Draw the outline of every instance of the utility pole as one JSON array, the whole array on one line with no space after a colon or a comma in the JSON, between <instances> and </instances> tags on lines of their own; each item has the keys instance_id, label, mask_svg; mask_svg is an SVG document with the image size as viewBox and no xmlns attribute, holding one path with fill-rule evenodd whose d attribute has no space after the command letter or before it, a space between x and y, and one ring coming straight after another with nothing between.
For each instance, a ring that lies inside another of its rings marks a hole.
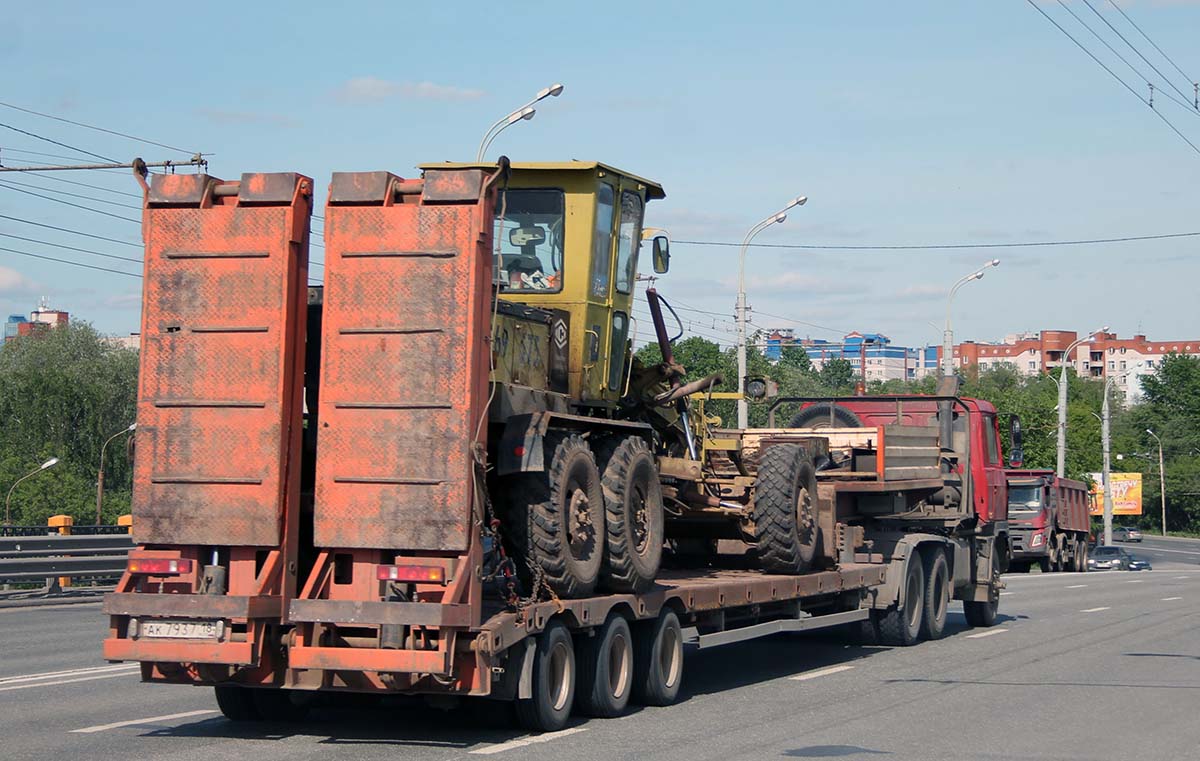
<instances>
[{"instance_id":1,"label":"utility pole","mask_svg":"<svg viewBox=\"0 0 1200 761\"><path fill-rule=\"evenodd\" d=\"M1056 474L1061 478L1065 477L1066 433L1067 427L1068 383L1068 359L1075 348L1099 333L1104 333L1108 332L1108 325L1092 332L1070 344L1062 355L1060 365L1061 367L1058 394L1057 457Z\"/></svg>"},{"instance_id":2,"label":"utility pole","mask_svg":"<svg viewBox=\"0 0 1200 761\"><path fill-rule=\"evenodd\" d=\"M1166 522L1166 511L1165 478L1164 463L1163 444L1161 438L1150 429L1146 429L1146 432L1152 436L1158 444L1159 454L1160 489L1161 511L1161 535L1165 537L1167 535Z\"/></svg>"},{"instance_id":3,"label":"utility pole","mask_svg":"<svg viewBox=\"0 0 1200 761\"><path fill-rule=\"evenodd\" d=\"M1103 477L1103 496L1104 500L1103 513L1103 543L1106 547L1112 544L1112 534L1113 498L1112 494L1110 469L1111 437L1110 428L1111 420L1109 395L1112 378L1105 381L1103 392L1102 415Z\"/></svg>"}]
</instances>

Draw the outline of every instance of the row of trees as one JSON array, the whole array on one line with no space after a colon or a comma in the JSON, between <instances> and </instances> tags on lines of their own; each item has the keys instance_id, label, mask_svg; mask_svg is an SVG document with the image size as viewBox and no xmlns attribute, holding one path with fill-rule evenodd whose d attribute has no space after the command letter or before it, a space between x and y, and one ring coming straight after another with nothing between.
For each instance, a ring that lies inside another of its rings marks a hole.
<instances>
[{"instance_id":1,"label":"row of trees","mask_svg":"<svg viewBox=\"0 0 1200 761\"><path fill-rule=\"evenodd\" d=\"M11 521L19 525L44 525L49 515L71 514L77 524L95 522L96 485L101 447L106 439L134 422L138 364L137 352L110 342L87 323L76 323L6 341L0 348L0 485L6 496L15 481L54 456L60 460L54 468L22 482L11 494ZM129 513L131 472L124 442L119 439L106 449L103 522L112 524L120 514Z\"/></svg>"},{"instance_id":2,"label":"row of trees","mask_svg":"<svg viewBox=\"0 0 1200 761\"><path fill-rule=\"evenodd\" d=\"M1136 521L1146 528L1161 528L1157 443L1146 429L1152 430L1163 440L1169 531L1200 532L1200 358L1180 355L1166 357L1155 375L1142 378L1143 394L1140 403L1126 406L1111 398L1113 472L1143 472L1144 514ZM964 371L960 395L991 401L1002 414L1015 413L1022 419L1026 467L1053 469L1056 465L1056 444L1058 395L1057 378L1049 375L1023 376L1014 367L1002 366L981 372L976 366ZM858 373L852 363L839 359L828 361L816 372L802 347L784 347L780 360L773 364L760 352L750 348L748 358L749 374L770 377L778 386L780 396L834 396L852 393ZM1082 480L1102 469L1101 420L1104 382L1069 373L1066 473ZM688 370L688 380L719 372L726 378L726 390L736 390L736 359L734 351L695 336L675 344L676 360ZM867 393L934 393L937 379L931 376L917 381L868 382ZM713 402L705 407L728 423L735 419L733 402ZM750 405L751 426L767 425L767 404ZM661 356L657 345L651 343L637 353L642 362L658 362ZM1007 452L1008 426L1001 426Z\"/></svg>"}]
</instances>

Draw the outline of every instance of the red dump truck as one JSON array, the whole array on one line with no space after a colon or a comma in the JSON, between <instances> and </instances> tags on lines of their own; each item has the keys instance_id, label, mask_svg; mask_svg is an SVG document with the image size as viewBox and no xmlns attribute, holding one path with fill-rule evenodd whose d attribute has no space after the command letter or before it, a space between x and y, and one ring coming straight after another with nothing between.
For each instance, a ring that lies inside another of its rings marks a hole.
<instances>
[{"instance_id":1,"label":"red dump truck","mask_svg":"<svg viewBox=\"0 0 1200 761\"><path fill-rule=\"evenodd\" d=\"M521 724L538 731L562 727L572 712L615 717L633 701L665 706L679 695L686 650L777 633L851 624L899 646L943 636L950 599L962 600L969 625L991 626L998 614L1001 567L1008 561L1006 499L995 410L954 396L810 400L834 417L873 412L856 423L729 431L701 408L717 376L685 383L662 318L665 298L648 294L663 363L645 368L632 355L631 311L644 204L664 195L654 182L600 163L496 164L429 164L417 180L382 172L335 173L324 212L324 260L309 260L313 181L297 173L248 174L233 182L201 175L156 175L144 188L145 272L133 507L135 548L116 591L106 597L106 658L141 662L144 681L210 686L224 715L238 721L301 716L315 696L349 692L511 700ZM668 242L652 240L655 271L667 271ZM311 266L324 267L324 288L307 286Z\"/></svg>"},{"instance_id":2,"label":"red dump truck","mask_svg":"<svg viewBox=\"0 0 1200 761\"><path fill-rule=\"evenodd\" d=\"M1088 540L1090 521L1088 508L1089 490L1083 482L1058 477L1053 470L1008 470L1007 474L1009 526L1012 550L1012 571L1028 572L1033 565L1038 565L1042 571L1068 571L1083 572L1087 570Z\"/></svg>"}]
</instances>

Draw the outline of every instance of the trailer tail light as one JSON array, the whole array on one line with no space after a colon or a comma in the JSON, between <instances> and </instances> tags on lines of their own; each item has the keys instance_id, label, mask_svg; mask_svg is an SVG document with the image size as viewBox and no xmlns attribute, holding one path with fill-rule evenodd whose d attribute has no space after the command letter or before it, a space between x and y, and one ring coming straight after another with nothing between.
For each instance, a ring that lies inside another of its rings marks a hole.
<instances>
[{"instance_id":1,"label":"trailer tail light","mask_svg":"<svg viewBox=\"0 0 1200 761\"><path fill-rule=\"evenodd\" d=\"M138 558L128 560L127 570L132 574L155 575L162 576L188 574L193 571L193 560L187 559Z\"/></svg>"},{"instance_id":2,"label":"trailer tail light","mask_svg":"<svg viewBox=\"0 0 1200 761\"><path fill-rule=\"evenodd\" d=\"M377 578L382 581L397 581L415 583L445 583L445 572L443 568L435 566L394 565L382 565L377 567Z\"/></svg>"}]
</instances>

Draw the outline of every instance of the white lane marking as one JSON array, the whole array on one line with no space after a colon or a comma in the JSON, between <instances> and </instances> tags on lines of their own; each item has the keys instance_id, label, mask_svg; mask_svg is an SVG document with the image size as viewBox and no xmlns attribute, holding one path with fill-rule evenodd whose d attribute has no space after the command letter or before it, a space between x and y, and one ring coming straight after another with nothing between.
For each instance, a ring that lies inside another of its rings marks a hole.
<instances>
[{"instance_id":1,"label":"white lane marking","mask_svg":"<svg viewBox=\"0 0 1200 761\"><path fill-rule=\"evenodd\" d=\"M851 670L855 666L847 665L839 665L831 667L809 671L788 678L796 681L804 681L824 676Z\"/></svg>"},{"instance_id":2,"label":"white lane marking","mask_svg":"<svg viewBox=\"0 0 1200 761\"><path fill-rule=\"evenodd\" d=\"M0 692L11 691L30 688L54 686L124 676L135 675L140 672L135 671L119 671L121 672L99 674L71 679L64 679L53 681L41 681L9 686L0 686Z\"/></svg>"},{"instance_id":3,"label":"white lane marking","mask_svg":"<svg viewBox=\"0 0 1200 761\"><path fill-rule=\"evenodd\" d=\"M1154 547L1149 547L1141 548L1146 552L1164 552L1194 555L1200 555L1200 552L1195 551L1179 550Z\"/></svg>"},{"instance_id":4,"label":"white lane marking","mask_svg":"<svg viewBox=\"0 0 1200 761\"><path fill-rule=\"evenodd\" d=\"M1079 612L1084 613L1088 613L1099 612L1112 609L1110 606L1101 606L1103 607L1098 607L1080 610Z\"/></svg>"},{"instance_id":5,"label":"white lane marking","mask_svg":"<svg viewBox=\"0 0 1200 761\"><path fill-rule=\"evenodd\" d=\"M1176 596L1175 597L1171 597L1161 598L1161 601L1175 601L1183 599L1182 597Z\"/></svg>"},{"instance_id":6,"label":"white lane marking","mask_svg":"<svg viewBox=\"0 0 1200 761\"><path fill-rule=\"evenodd\" d=\"M966 635L966 638L982 638L1006 632L1008 630L1004 628L993 628L986 631L968 635Z\"/></svg>"},{"instance_id":7,"label":"white lane marking","mask_svg":"<svg viewBox=\"0 0 1200 761\"><path fill-rule=\"evenodd\" d=\"M1180 575L1182 576L1175 576L1174 579L1187 579L1191 577L1184 575Z\"/></svg>"},{"instance_id":8,"label":"white lane marking","mask_svg":"<svg viewBox=\"0 0 1200 761\"><path fill-rule=\"evenodd\" d=\"M95 673L132 670L139 668L139 664L122 663L102 666L33 674L7 677L0 677L0 686L12 683L55 678L60 677L69 677Z\"/></svg>"},{"instance_id":9,"label":"white lane marking","mask_svg":"<svg viewBox=\"0 0 1200 761\"><path fill-rule=\"evenodd\" d=\"M129 720L71 730L72 733L95 733L123 727L160 722L218 713L218 711L210 709L206 709L139 719Z\"/></svg>"},{"instance_id":10,"label":"white lane marking","mask_svg":"<svg viewBox=\"0 0 1200 761\"><path fill-rule=\"evenodd\" d=\"M1089 585L1083 584L1078 584L1074 585L1069 585L1064 588L1068 589L1074 589L1087 587Z\"/></svg>"},{"instance_id":11,"label":"white lane marking","mask_svg":"<svg viewBox=\"0 0 1200 761\"><path fill-rule=\"evenodd\" d=\"M1140 579L1136 580L1129 580L1125 583L1141 583L1145 580L1141 580Z\"/></svg>"},{"instance_id":12,"label":"white lane marking","mask_svg":"<svg viewBox=\"0 0 1200 761\"><path fill-rule=\"evenodd\" d=\"M498 753L535 744L548 742L563 737L586 731L587 727L575 727L558 731L523 737L497 744L490 745L470 751L470 754L481 754L486 755Z\"/></svg>"}]
</instances>

